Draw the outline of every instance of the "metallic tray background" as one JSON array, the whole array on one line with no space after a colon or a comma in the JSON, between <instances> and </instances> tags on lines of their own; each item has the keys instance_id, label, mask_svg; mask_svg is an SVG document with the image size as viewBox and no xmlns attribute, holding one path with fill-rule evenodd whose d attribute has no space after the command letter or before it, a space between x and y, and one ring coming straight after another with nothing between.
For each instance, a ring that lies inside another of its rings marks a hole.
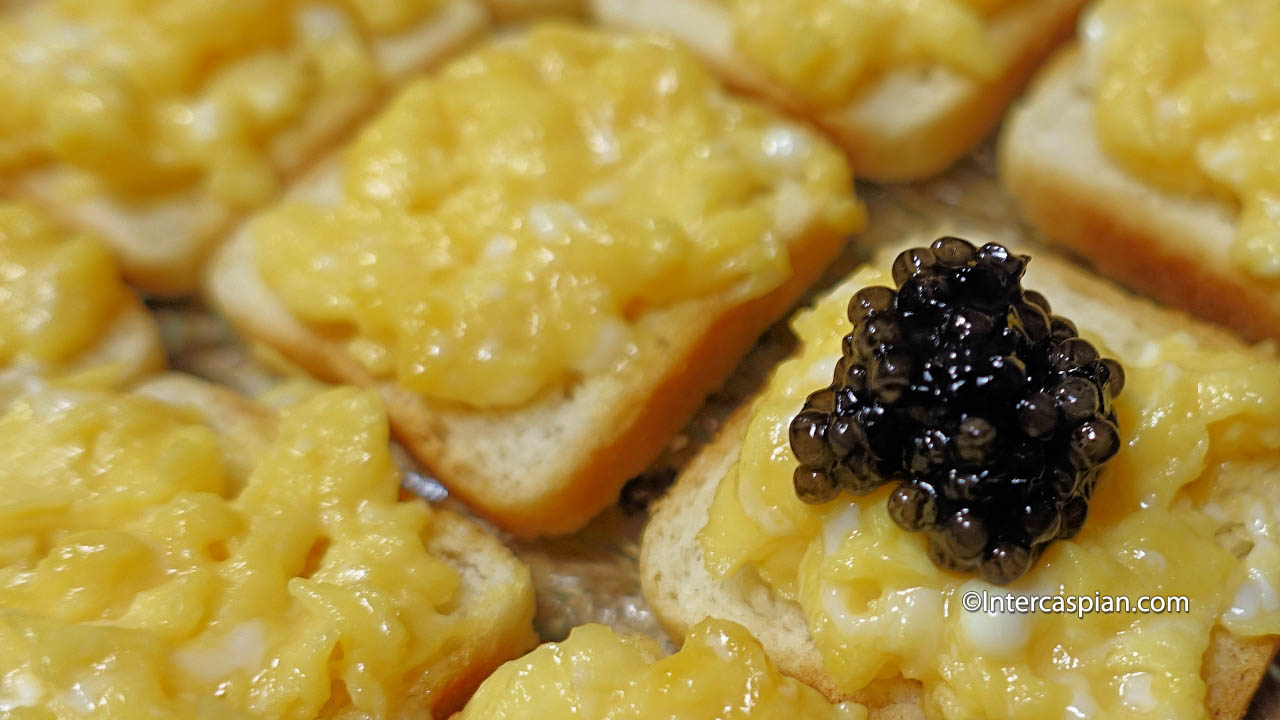
<instances>
[{"instance_id":1,"label":"metallic tray background","mask_svg":"<svg viewBox=\"0 0 1280 720\"><path fill-rule=\"evenodd\" d=\"M636 569L646 506L662 492L688 460L713 437L720 424L764 382L773 366L790 352L796 342L784 319L769 329L720 390L716 392L648 470L627 486L620 501L574 535L530 541L503 539L531 567L539 603L535 625L543 641L562 640L577 625L597 621L621 631L651 635L671 651L675 648L641 596ZM869 257L878 247L910 236L972 233L984 239L1035 247L1037 240L1019 221L1014 206L995 180L993 143L987 143L947 173L927 181L895 186L860 185L858 190L870 209L870 229L854 239L820 281L800 303L807 303ZM172 366L257 396L279 384L271 363L239 343L220 319L194 303L154 304ZM1280 720L1280 664L1272 664L1246 720ZM401 450L398 455L406 472L406 486L426 499L457 507L444 490Z\"/></svg>"}]
</instances>

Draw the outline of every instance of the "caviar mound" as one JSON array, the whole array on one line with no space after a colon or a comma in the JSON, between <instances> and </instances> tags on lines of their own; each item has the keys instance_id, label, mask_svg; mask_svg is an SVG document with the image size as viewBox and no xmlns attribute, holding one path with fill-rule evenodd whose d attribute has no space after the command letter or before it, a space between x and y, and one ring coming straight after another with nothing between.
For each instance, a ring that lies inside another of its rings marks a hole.
<instances>
[{"instance_id":1,"label":"caviar mound","mask_svg":"<svg viewBox=\"0 0 1280 720\"><path fill-rule=\"evenodd\" d=\"M945 570L978 572L989 582L1005 584L1023 575L1053 540L1073 537L1082 527L1101 467L1120 450L1120 438L1112 403L1124 386L1124 369L1081 338L1071 320L1053 314L1043 295L1021 287L1021 279L1030 258L991 242L979 248L959 238L943 237L929 246L902 251L891 268L895 287L861 288L849 302L850 333L846 335L831 385L811 394L790 425L790 444L799 463L793 478L798 499L815 504L832 501L842 490L863 495L891 481L899 482L888 498L888 513L904 530L927 533L931 560Z\"/></svg>"}]
</instances>

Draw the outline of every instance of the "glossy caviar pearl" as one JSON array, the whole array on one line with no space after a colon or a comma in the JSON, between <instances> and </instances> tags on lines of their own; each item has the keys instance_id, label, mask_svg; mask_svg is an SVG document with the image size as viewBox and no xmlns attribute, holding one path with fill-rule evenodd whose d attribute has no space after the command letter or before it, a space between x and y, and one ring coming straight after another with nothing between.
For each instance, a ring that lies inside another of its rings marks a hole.
<instances>
[{"instance_id":1,"label":"glossy caviar pearl","mask_svg":"<svg viewBox=\"0 0 1280 720\"><path fill-rule=\"evenodd\" d=\"M1074 322L1052 313L1051 302L1040 293L1020 287L1028 259L992 242L978 248L960 238L947 238L900 253L891 267L896 288L866 287L852 296L847 313L854 327L846 336L831 386L811 394L790 427L791 448L800 464L795 476L797 497L806 502L827 503L842 491L861 496L888 482L897 483L887 502L890 517L906 531L927 533L930 557L943 569L976 572L991 582L1008 583L1025 573L1053 540L1073 537L1084 524L1099 468L1118 452L1121 441L1111 400L1124 388L1124 368L1078 336Z\"/></svg>"}]
</instances>

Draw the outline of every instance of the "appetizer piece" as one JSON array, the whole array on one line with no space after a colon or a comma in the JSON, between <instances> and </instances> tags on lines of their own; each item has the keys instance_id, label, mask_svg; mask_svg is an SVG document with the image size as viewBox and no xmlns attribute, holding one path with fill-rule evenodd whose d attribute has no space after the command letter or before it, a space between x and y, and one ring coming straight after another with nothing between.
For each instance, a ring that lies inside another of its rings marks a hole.
<instances>
[{"instance_id":1,"label":"appetizer piece","mask_svg":"<svg viewBox=\"0 0 1280 720\"><path fill-rule=\"evenodd\" d=\"M606 34L580 27L548 25L485 46L408 88L338 156L328 161L278 204L249 221L211 262L208 288L213 301L246 338L266 343L316 376L381 389L397 436L454 493L492 521L520 535L573 531L614 500L623 483L646 466L771 322L786 311L864 221L843 156L815 132L722 91L694 57L661 38Z\"/></svg>"},{"instance_id":2,"label":"appetizer piece","mask_svg":"<svg viewBox=\"0 0 1280 720\"><path fill-rule=\"evenodd\" d=\"M866 709L854 703L832 704L815 690L777 672L760 645L745 629L733 622L707 620L690 631L681 650L666 658L653 639L643 636L620 636L601 624L576 627L564 642L544 644L524 657L505 664L486 680L456 720L537 720L572 717L641 720L656 718L718 718L722 720L866 720Z\"/></svg>"},{"instance_id":3,"label":"appetizer piece","mask_svg":"<svg viewBox=\"0 0 1280 720\"><path fill-rule=\"evenodd\" d=\"M929 0L925 2L849 2L845 0L591 0L593 10L606 24L670 32L713 64L728 82L766 98L819 124L846 149L859 176L882 182L916 180L942 171L970 150L997 125L1008 103L1017 95L1035 68L1071 30L1084 0Z\"/></svg>"},{"instance_id":4,"label":"appetizer piece","mask_svg":"<svg viewBox=\"0 0 1280 720\"><path fill-rule=\"evenodd\" d=\"M1029 260L992 243L978 248L953 238L885 257L856 273L793 323L803 346L688 469L656 511L643 539L641 569L646 599L677 637L708 616L739 622L758 637L781 671L804 680L834 699L852 699L872 707L873 716L1030 719L1068 717L1241 718L1274 650L1280 625L1280 503L1275 462L1280 426L1280 359L1183 316L1136 299L1046 254Z\"/></svg>"},{"instance_id":5,"label":"appetizer piece","mask_svg":"<svg viewBox=\"0 0 1280 720\"><path fill-rule=\"evenodd\" d=\"M176 294L194 290L201 260L237 217L275 197L281 184L332 145L397 82L449 52L484 26L488 15L478 0L345 0L335 3L300 0L233 2L61 0L9 3L0 6L0 99L7 109L0 125L0 181L50 207L58 219L97 232L117 250L128 278L151 293Z\"/></svg>"},{"instance_id":6,"label":"appetizer piece","mask_svg":"<svg viewBox=\"0 0 1280 720\"><path fill-rule=\"evenodd\" d=\"M999 144L1002 180L1040 234L1085 256L1104 272L1164 302L1227 325L1250 338L1280 338L1280 130L1280 95L1274 79L1280 74L1280 4L1251 0L1176 0L1106 0L1096 5L1082 23L1080 46L1067 49L1047 67L1024 103L1013 113Z\"/></svg>"},{"instance_id":7,"label":"appetizer piece","mask_svg":"<svg viewBox=\"0 0 1280 720\"><path fill-rule=\"evenodd\" d=\"M61 228L38 209L16 202L0 202L0 408L15 395L50 380L69 385L105 387L120 386L163 368L165 362L157 328L135 293L124 284L109 246L94 236Z\"/></svg>"},{"instance_id":8,"label":"appetizer piece","mask_svg":"<svg viewBox=\"0 0 1280 720\"><path fill-rule=\"evenodd\" d=\"M400 502L398 473L389 454L386 418L375 394L350 388L325 391L279 416L235 394L186 377L170 376L147 382L136 395L52 389L16 400L0 420L0 665L0 708L21 717L172 718L268 717L286 719L443 717L459 707L491 669L531 647L533 599L528 569L475 523L417 500Z\"/></svg>"}]
</instances>

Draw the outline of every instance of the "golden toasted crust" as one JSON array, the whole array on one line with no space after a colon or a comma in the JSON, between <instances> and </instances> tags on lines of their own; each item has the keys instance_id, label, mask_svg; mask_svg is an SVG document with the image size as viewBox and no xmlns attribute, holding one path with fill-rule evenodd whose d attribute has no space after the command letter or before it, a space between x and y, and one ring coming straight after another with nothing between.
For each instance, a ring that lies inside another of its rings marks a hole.
<instances>
[{"instance_id":1,"label":"golden toasted crust","mask_svg":"<svg viewBox=\"0 0 1280 720\"><path fill-rule=\"evenodd\" d=\"M573 386L514 409L481 410L430 402L388 381L378 380L346 353L340 340L326 337L296 319L264 283L257 272L254 239L247 228L237 233L210 263L207 284L210 300L243 336L267 344L310 373L320 378L380 389L397 437L457 496L489 520L519 536L573 532L615 499L624 482L646 467L773 320L782 315L841 249L845 238L821 222L810 219L796 225L804 228L790 245L793 274L782 286L759 298L736 304L716 296L648 313L637 321L637 351L622 371L585 377ZM338 165L333 160L319 167L290 194L320 204L332 202L338 191Z\"/></svg>"},{"instance_id":2,"label":"golden toasted crust","mask_svg":"<svg viewBox=\"0 0 1280 720\"><path fill-rule=\"evenodd\" d=\"M1092 99L1085 83L1079 51L1074 47L1064 50L1037 80L1033 90L1012 114L1000 141L1001 180L1033 226L1045 237L1087 257L1101 271L1167 303L1231 327L1250 339L1280 338L1280 294L1275 285L1253 279L1233 264L1229 254L1236 230L1236 211L1215 201L1175 196L1156 190L1126 172L1105 155L1094 133Z\"/></svg>"},{"instance_id":3,"label":"golden toasted crust","mask_svg":"<svg viewBox=\"0 0 1280 720\"><path fill-rule=\"evenodd\" d=\"M462 581L450 614L473 630L445 648L439 657L416 671L406 688L407 700L399 715L404 718L445 717L462 707L478 685L499 665L522 654L537 643L532 630L534 595L529 571L499 540L472 521L443 508L435 508L429 536L423 539L429 552L449 563L459 574ZM222 439L232 471L248 472L259 454L274 436L275 412L230 390L184 375L170 373L142 383L136 391L166 403L195 410Z\"/></svg>"},{"instance_id":4,"label":"golden toasted crust","mask_svg":"<svg viewBox=\"0 0 1280 720\"><path fill-rule=\"evenodd\" d=\"M591 0L593 12L606 23L627 27L658 30L672 34L703 56L730 84L759 95L820 125L847 150L858 177L881 182L898 182L924 178L939 173L968 152L997 125L1008 103L1018 94L1035 69L1060 41L1070 36L1083 0L1041 0L1019 3L992 20L989 33L992 46L1006 53L1012 60L1000 76L988 82L978 82L940 67L904 69L886 74L846 108L825 111L814 108L752 66L734 50L732 21L724 8L709 0Z\"/></svg>"},{"instance_id":5,"label":"golden toasted crust","mask_svg":"<svg viewBox=\"0 0 1280 720\"><path fill-rule=\"evenodd\" d=\"M46 207L64 222L95 232L109 242L119 256L128 281L155 295L178 295L193 291L198 284L199 268L212 246L228 232L241 212L208 193L197 188L162 197L133 201L111 195L68 193L84 177L80 171L57 164L34 169L12 180L13 191ZM467 42L488 24L488 12L479 0L452 0L441 13L396 36L378 39L374 43L375 56L393 83L433 64ZM340 107L317 108L271 142L269 152L284 180L295 177L342 138L387 95L382 90L342 97Z\"/></svg>"},{"instance_id":6,"label":"golden toasted crust","mask_svg":"<svg viewBox=\"0 0 1280 720\"><path fill-rule=\"evenodd\" d=\"M659 619L677 639L704 618L712 615L741 623L759 639L781 671L805 681L835 701L850 699L869 705L874 720L924 719L920 684L902 678L880 679L864 690L851 696L839 692L822 668L822 660L798 605L779 596L748 570L726 579L714 579L705 567L697 534L704 525L717 485L733 466L748 426L751 408L745 405L684 472L666 498L656 505L642 540L640 570L644 596ZM1206 345L1246 351L1241 342L1227 333L1133 296L1050 255L1039 252L1028 268L1027 286L1042 292L1056 307L1070 307L1074 320L1096 332L1110 348L1138 348L1149 339L1173 332L1185 332ZM1207 707L1213 720L1240 720L1277 647L1277 637L1239 638L1215 627L1202 674L1207 684ZM889 266L895 252L885 252L876 260L877 266Z\"/></svg>"}]
</instances>

